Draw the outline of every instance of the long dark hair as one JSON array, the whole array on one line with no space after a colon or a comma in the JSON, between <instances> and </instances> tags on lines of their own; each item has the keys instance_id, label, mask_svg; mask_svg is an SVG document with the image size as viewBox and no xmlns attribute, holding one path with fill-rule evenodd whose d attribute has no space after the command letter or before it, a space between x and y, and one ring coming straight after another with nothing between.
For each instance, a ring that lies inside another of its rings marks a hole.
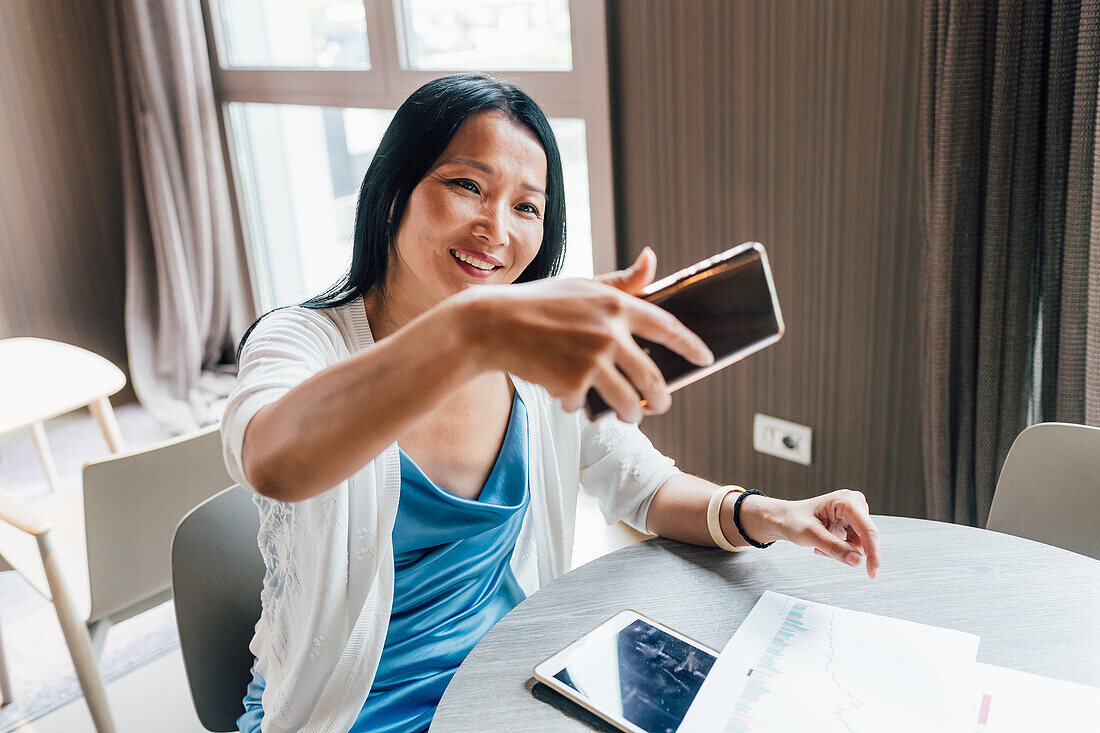
<instances>
[{"instance_id":1,"label":"long dark hair","mask_svg":"<svg viewBox=\"0 0 1100 733\"><path fill-rule=\"evenodd\" d=\"M546 203L543 214L543 239L537 255L515 282L525 282L555 275L560 271L565 254L566 220L563 177L558 143L542 110L524 91L509 83L480 74L466 73L437 78L421 86L400 106L382 138L361 185L357 201L351 264L347 274L329 289L299 305L314 309L342 306L383 285L398 228L413 190L424 177L466 120L479 112L498 111L530 130L540 142L547 159ZM254 327L255 322L242 338L237 356Z\"/></svg>"}]
</instances>

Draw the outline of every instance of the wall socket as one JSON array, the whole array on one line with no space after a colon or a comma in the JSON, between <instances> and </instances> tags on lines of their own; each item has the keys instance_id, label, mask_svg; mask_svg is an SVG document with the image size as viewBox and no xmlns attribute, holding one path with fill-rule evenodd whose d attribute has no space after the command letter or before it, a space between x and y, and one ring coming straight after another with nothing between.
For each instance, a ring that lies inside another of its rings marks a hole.
<instances>
[{"instance_id":1,"label":"wall socket","mask_svg":"<svg viewBox=\"0 0 1100 733\"><path fill-rule=\"evenodd\" d=\"M811 465L812 447L812 431L810 427L758 413L754 417L753 430L754 450L805 465Z\"/></svg>"}]
</instances>

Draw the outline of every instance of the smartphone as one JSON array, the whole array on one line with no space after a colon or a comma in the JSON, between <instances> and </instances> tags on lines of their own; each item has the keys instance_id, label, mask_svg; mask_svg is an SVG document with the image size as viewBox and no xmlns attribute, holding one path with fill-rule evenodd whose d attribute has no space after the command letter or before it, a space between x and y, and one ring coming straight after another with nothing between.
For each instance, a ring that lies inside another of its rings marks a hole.
<instances>
[{"instance_id":1,"label":"smartphone","mask_svg":"<svg viewBox=\"0 0 1100 733\"><path fill-rule=\"evenodd\" d=\"M534 677L558 693L599 716L619 729L631 733L675 733L718 656L717 652L682 634L635 611L624 610L534 668Z\"/></svg>"},{"instance_id":2,"label":"smartphone","mask_svg":"<svg viewBox=\"0 0 1100 733\"><path fill-rule=\"evenodd\" d=\"M766 252L762 244L748 241L649 285L639 297L667 310L704 341L716 358L710 366L700 367L661 345L636 337L636 341L658 366L671 392L690 384L778 341L784 333L784 325ZM611 408L593 388L586 396L586 413L591 421L611 413Z\"/></svg>"}]
</instances>

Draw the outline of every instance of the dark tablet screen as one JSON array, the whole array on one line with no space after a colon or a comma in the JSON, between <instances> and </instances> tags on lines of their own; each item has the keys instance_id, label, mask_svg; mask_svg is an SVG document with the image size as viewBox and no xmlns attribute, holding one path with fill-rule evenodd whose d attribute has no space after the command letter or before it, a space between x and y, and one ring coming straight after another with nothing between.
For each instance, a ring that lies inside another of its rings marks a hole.
<instances>
[{"instance_id":1,"label":"dark tablet screen","mask_svg":"<svg viewBox=\"0 0 1100 733\"><path fill-rule=\"evenodd\" d=\"M570 658L569 664L553 676L587 698L594 707L612 716L625 719L648 733L674 733L715 661L715 657L639 619L622 629L615 635L586 645Z\"/></svg>"}]
</instances>

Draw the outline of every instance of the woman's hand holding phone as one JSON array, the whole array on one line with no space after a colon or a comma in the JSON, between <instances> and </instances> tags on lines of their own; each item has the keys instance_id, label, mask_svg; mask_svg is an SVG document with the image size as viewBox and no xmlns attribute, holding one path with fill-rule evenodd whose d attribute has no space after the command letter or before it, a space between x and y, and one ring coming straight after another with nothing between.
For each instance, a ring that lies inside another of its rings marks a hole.
<instances>
[{"instance_id":1,"label":"woman's hand holding phone","mask_svg":"<svg viewBox=\"0 0 1100 733\"><path fill-rule=\"evenodd\" d=\"M653 280L656 256L647 247L630 268L589 279L548 280L509 286L483 286L467 289L454 300L473 310L461 321L468 325L470 341L482 350L482 362L487 368L500 369L542 385L570 411L582 408L589 389L595 389L623 421L639 422L643 414L642 399L646 404L646 413L663 413L670 405L669 389L657 365L634 339L634 335L666 347L700 367L712 363L714 357L703 341L665 310L635 296Z\"/></svg>"}]
</instances>

